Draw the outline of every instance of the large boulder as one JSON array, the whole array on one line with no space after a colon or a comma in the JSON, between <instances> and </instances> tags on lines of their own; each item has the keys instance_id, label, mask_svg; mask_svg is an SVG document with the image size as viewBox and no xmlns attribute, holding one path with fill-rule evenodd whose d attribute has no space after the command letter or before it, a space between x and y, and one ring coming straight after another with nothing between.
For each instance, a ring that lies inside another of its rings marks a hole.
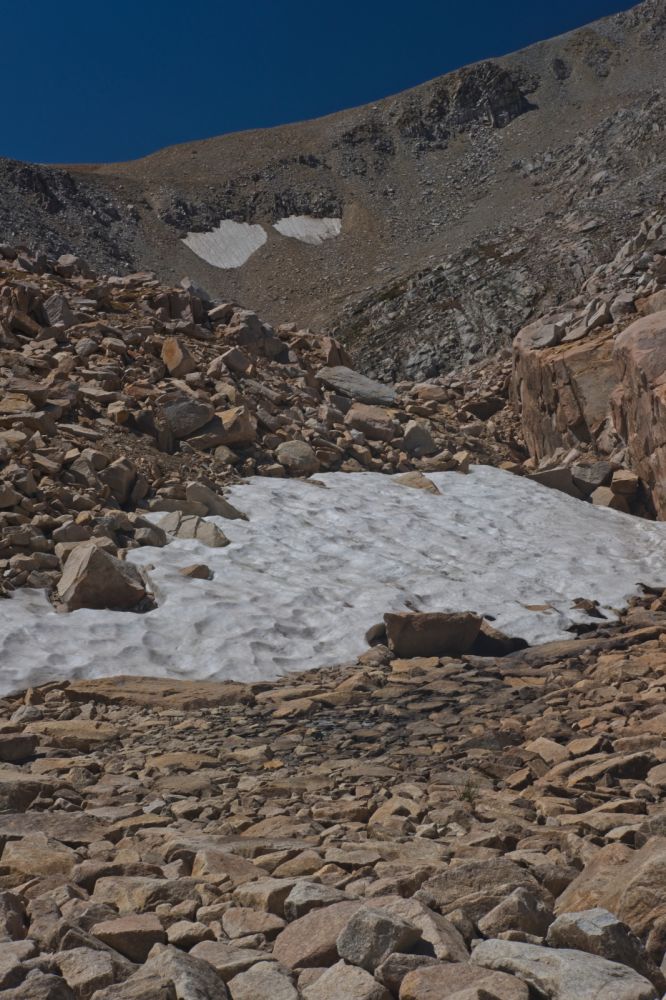
<instances>
[{"instance_id":1,"label":"large boulder","mask_svg":"<svg viewBox=\"0 0 666 1000\"><path fill-rule=\"evenodd\" d=\"M362 432L368 440L390 441L400 433L400 426L392 412L378 406L355 402L348 411L345 417L345 424L353 429Z\"/></svg>"},{"instance_id":2,"label":"large boulder","mask_svg":"<svg viewBox=\"0 0 666 1000\"><path fill-rule=\"evenodd\" d=\"M472 962L486 968L511 974L523 980L537 995L546 997L550 1000L599 1000L603 997L615 1000L656 1000L656 991L649 981L627 966L580 951L569 949L554 949L526 943L494 939L478 944L472 954Z\"/></svg>"},{"instance_id":3,"label":"large boulder","mask_svg":"<svg viewBox=\"0 0 666 1000\"><path fill-rule=\"evenodd\" d=\"M597 856L589 867L595 866L596 878L584 872L575 880L558 900L556 909L559 913L584 910L594 907L604 907L629 926L634 933L640 937L646 934L657 920L666 916L666 837L653 837L640 850L624 854L627 863L617 865L608 857L608 863L601 867ZM602 851L610 852L608 846Z\"/></svg>"},{"instance_id":4,"label":"large boulder","mask_svg":"<svg viewBox=\"0 0 666 1000\"><path fill-rule=\"evenodd\" d=\"M470 613L406 613L386 613L384 617L389 646L396 656L400 658L439 656L457 656L468 652L472 647L480 631L482 619L477 615Z\"/></svg>"},{"instance_id":5,"label":"large boulder","mask_svg":"<svg viewBox=\"0 0 666 1000\"><path fill-rule=\"evenodd\" d=\"M182 398L167 404L164 409L164 415L168 428L176 438L181 439L196 432L214 417L214 408L210 403L194 398Z\"/></svg>"},{"instance_id":6,"label":"large boulder","mask_svg":"<svg viewBox=\"0 0 666 1000\"><path fill-rule=\"evenodd\" d=\"M139 570L131 564L116 558L89 541L77 545L70 554L57 587L57 598L68 612L84 608L95 609L130 610L136 607L146 596L147 591Z\"/></svg>"},{"instance_id":7,"label":"large boulder","mask_svg":"<svg viewBox=\"0 0 666 1000\"><path fill-rule=\"evenodd\" d=\"M514 342L514 370L513 395L521 410L523 435L530 454L538 460L551 455L559 448L571 448L594 441L609 414L611 395L617 383L617 373L613 357L613 340L610 333L587 337L578 343L543 347L518 334Z\"/></svg>"},{"instance_id":8,"label":"large boulder","mask_svg":"<svg viewBox=\"0 0 666 1000\"><path fill-rule=\"evenodd\" d=\"M423 967L409 972L402 981L399 994L400 1000L459 1000L466 1000L478 997L492 997L498 1000L529 1000L529 992L527 986L519 979L501 972L495 972L467 963L452 962Z\"/></svg>"},{"instance_id":9,"label":"large boulder","mask_svg":"<svg viewBox=\"0 0 666 1000\"><path fill-rule=\"evenodd\" d=\"M641 975L650 980L660 993L666 992L666 978L648 956L640 941L623 922L607 910L599 907L585 911L561 914L548 928L547 943L550 947L575 949L617 962L632 968Z\"/></svg>"},{"instance_id":10,"label":"large boulder","mask_svg":"<svg viewBox=\"0 0 666 1000\"><path fill-rule=\"evenodd\" d=\"M349 963L374 973L375 969L392 953L408 951L420 939L420 930L412 923L396 915L370 907L364 907L353 915L337 939L338 954Z\"/></svg>"}]
</instances>

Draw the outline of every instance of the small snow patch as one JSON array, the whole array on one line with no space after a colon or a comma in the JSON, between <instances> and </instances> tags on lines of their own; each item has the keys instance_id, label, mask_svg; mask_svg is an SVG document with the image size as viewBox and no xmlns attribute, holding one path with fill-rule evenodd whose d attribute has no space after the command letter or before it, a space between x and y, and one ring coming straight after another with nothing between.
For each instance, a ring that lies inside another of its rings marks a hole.
<instances>
[{"instance_id":1,"label":"small snow patch","mask_svg":"<svg viewBox=\"0 0 666 1000\"><path fill-rule=\"evenodd\" d=\"M342 222L341 218L318 218L303 215L286 217L277 222L274 227L281 235L299 240L301 242L311 245L319 245L328 240L339 236L341 232Z\"/></svg>"},{"instance_id":2,"label":"small snow patch","mask_svg":"<svg viewBox=\"0 0 666 1000\"><path fill-rule=\"evenodd\" d=\"M242 223L227 219L221 221L217 228L207 233L189 233L182 241L198 256L214 266L225 269L238 268L245 264L250 258L267 241L267 234L262 225Z\"/></svg>"}]
</instances>

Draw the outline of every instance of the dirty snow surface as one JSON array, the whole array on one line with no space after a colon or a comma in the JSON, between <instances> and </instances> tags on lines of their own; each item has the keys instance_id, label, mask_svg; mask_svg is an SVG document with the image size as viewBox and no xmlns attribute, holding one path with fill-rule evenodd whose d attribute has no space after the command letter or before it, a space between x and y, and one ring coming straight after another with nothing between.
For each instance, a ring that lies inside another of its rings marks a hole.
<instances>
[{"instance_id":1,"label":"dirty snow surface","mask_svg":"<svg viewBox=\"0 0 666 1000\"><path fill-rule=\"evenodd\" d=\"M215 230L202 233L188 233L183 242L196 254L207 262L219 268L229 269L241 267L267 241L267 234L262 226L228 220L223 220Z\"/></svg>"},{"instance_id":2,"label":"dirty snow surface","mask_svg":"<svg viewBox=\"0 0 666 1000\"><path fill-rule=\"evenodd\" d=\"M317 218L310 216L291 216L279 220L273 227L284 236L294 238L304 243L312 245L319 245L325 241L340 236L342 222L341 218Z\"/></svg>"},{"instance_id":3,"label":"dirty snow surface","mask_svg":"<svg viewBox=\"0 0 666 1000\"><path fill-rule=\"evenodd\" d=\"M84 610L56 615L40 591L19 591L12 599L0 601L0 693L52 680L129 673L173 678L258 680L273 678L287 671L343 662L365 650L364 633L389 610L471 610L494 616L496 627L534 643L567 637L566 626L585 617L571 607L578 597L597 599L610 615L642 583L666 586L666 523L652 523L582 503L557 492L491 468L477 466L467 477L455 472L432 474L441 496L399 485L392 478L370 473L321 475L313 482L257 478L230 491L230 499L249 516L249 522L213 519L233 542L224 549L211 549L193 541L174 541L164 549L140 548L130 553L133 562L146 568L160 607L145 615ZM203 561L216 573L212 581L184 579L177 569Z\"/></svg>"}]
</instances>

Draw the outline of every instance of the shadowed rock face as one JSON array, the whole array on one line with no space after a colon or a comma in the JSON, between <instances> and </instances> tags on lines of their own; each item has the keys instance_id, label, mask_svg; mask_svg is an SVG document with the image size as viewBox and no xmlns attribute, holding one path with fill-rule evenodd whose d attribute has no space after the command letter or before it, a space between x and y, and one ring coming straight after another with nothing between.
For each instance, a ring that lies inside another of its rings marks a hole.
<instances>
[{"instance_id":1,"label":"shadowed rock face","mask_svg":"<svg viewBox=\"0 0 666 1000\"><path fill-rule=\"evenodd\" d=\"M647 0L634 9L504 58L484 61L374 104L297 125L225 136L168 148L136 162L60 169L0 160L0 239L21 240L50 254L77 251L102 271L153 269L166 281L189 274L215 296L247 303L272 322L292 321L336 330L352 351L357 368L383 379L432 375L503 346L543 306L557 302L604 258L608 246L626 234L632 213L652 202L664 183L663 132L666 122L663 67L666 56L665 0ZM183 240L200 247L203 234L215 232L223 220L260 227L252 255L196 254ZM311 244L274 228L290 219L341 220L340 234Z\"/></svg>"}]
</instances>

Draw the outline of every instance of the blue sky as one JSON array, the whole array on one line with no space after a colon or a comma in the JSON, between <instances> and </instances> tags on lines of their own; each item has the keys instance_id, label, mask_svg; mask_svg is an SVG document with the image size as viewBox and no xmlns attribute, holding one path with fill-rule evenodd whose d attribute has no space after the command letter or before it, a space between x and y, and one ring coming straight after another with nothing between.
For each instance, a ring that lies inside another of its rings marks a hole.
<instances>
[{"instance_id":1,"label":"blue sky","mask_svg":"<svg viewBox=\"0 0 666 1000\"><path fill-rule=\"evenodd\" d=\"M557 0L553 5L527 0L377 0L338 0L332 5L305 0L83 0L0 0L3 16L3 43L0 55L0 91L3 107L0 155L42 162L91 162L135 158L172 143L316 116L383 97L475 60L504 53L634 5L620 0Z\"/></svg>"}]
</instances>

